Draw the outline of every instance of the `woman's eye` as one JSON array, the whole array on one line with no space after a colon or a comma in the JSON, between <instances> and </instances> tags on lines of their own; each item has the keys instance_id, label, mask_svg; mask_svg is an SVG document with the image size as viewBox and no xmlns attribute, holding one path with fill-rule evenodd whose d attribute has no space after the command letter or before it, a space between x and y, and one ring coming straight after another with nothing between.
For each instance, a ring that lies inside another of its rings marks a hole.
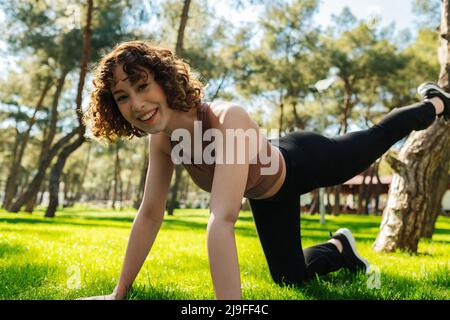
<instances>
[{"instance_id":1,"label":"woman's eye","mask_svg":"<svg viewBox=\"0 0 450 320\"><path fill-rule=\"evenodd\" d=\"M121 102L125 100L127 97L128 96L121 96L117 98L117 102Z\"/></svg>"}]
</instances>

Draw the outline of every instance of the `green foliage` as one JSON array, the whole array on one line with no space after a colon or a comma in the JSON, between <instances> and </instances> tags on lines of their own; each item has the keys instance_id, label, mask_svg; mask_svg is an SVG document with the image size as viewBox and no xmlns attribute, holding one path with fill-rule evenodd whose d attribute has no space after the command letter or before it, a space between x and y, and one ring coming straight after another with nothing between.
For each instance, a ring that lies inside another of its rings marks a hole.
<instances>
[{"instance_id":1,"label":"green foliage","mask_svg":"<svg viewBox=\"0 0 450 320\"><path fill-rule=\"evenodd\" d=\"M12 3L4 2L3 7L6 13L8 30L10 31L3 35L14 49L19 51L27 49L34 53L42 55L42 63L64 70L70 71L78 67L82 52L81 41L85 6L83 1L75 1L68 5L65 1L30 1ZM90 61L96 61L106 48L110 48L118 42L137 34L124 32L122 24L123 14L127 4L120 0L112 1L97 1L93 13L91 48Z\"/></svg>"},{"instance_id":2,"label":"green foliage","mask_svg":"<svg viewBox=\"0 0 450 320\"><path fill-rule=\"evenodd\" d=\"M335 74L339 79L334 87L334 98L347 97L349 105L351 111L354 106L358 106L362 110L366 109L366 111L380 101L380 97L385 90L389 79L394 77L406 64L406 58L398 52L397 48L385 38L376 25L361 20L356 26L349 30L344 31L336 38L327 37L325 40L324 52L330 68L334 68ZM346 105L342 102L334 111L336 115L342 114ZM351 113L347 115L351 118Z\"/></svg>"},{"instance_id":3,"label":"green foliage","mask_svg":"<svg viewBox=\"0 0 450 320\"><path fill-rule=\"evenodd\" d=\"M293 1L291 2L275 2L268 6L264 15L259 22L261 30L261 38L257 46L252 46L249 36L243 29L236 36L236 41L239 45L234 65L237 88L242 95L249 98L260 96L273 108L277 108L282 104L291 107L286 113L289 128L298 127L304 128L308 118L303 112L301 117L295 117L297 113L297 105L301 104L309 91L308 86L325 76L327 71L320 58L320 51L319 30L313 24L313 18L318 8L318 1ZM294 118L287 115L294 114Z\"/></svg>"}]
</instances>

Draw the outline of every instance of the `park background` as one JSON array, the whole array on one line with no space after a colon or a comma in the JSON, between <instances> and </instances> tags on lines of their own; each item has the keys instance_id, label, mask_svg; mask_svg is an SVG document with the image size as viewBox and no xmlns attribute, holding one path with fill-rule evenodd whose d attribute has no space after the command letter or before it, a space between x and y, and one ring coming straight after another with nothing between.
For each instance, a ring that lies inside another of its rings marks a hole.
<instances>
[{"instance_id":1,"label":"park background","mask_svg":"<svg viewBox=\"0 0 450 320\"><path fill-rule=\"evenodd\" d=\"M92 78L91 71L100 57L122 41L145 39L172 49L190 64L203 83L207 84L205 101L232 100L245 107L262 128L278 128L282 135L297 130L317 131L332 136L370 127L391 110L417 101L416 86L425 81L438 81L448 88L445 67L449 61L438 60L438 48L443 48L441 12L449 4L438 0L366 1L297 0L288 1L241 0L231 1L105 1L2 1L0 5L1 36L0 115L0 299L68 299L111 292L117 282L131 225L140 205L148 162L148 137L119 140L109 145L95 141L78 119L88 105ZM271 280L257 237L248 204L245 200L236 229L244 299L449 299L450 198L448 174L449 152L448 126L438 120L435 126L401 141L369 169L342 185L314 191L301 197L302 239L304 248L325 240L339 227L349 227L355 234L360 252L372 263L372 274L354 277L343 270L308 284L303 288L277 287ZM166 218L159 235L130 295L130 299L212 299L213 294L206 252L206 226L208 218L208 194L200 190L180 167L175 172L168 198Z\"/></svg>"}]
</instances>

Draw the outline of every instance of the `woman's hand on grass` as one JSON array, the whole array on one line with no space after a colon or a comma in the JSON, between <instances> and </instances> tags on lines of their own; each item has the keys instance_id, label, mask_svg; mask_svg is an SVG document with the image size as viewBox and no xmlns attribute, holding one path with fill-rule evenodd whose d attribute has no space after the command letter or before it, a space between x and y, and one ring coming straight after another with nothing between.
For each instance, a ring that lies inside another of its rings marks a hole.
<instances>
[{"instance_id":1,"label":"woman's hand on grass","mask_svg":"<svg viewBox=\"0 0 450 320\"><path fill-rule=\"evenodd\" d=\"M120 292L121 291L116 287L112 293L108 295L103 295L87 297L76 299L79 300L124 300L126 296L126 293Z\"/></svg>"},{"instance_id":2,"label":"woman's hand on grass","mask_svg":"<svg viewBox=\"0 0 450 320\"><path fill-rule=\"evenodd\" d=\"M90 297L86 297L77 299L78 300L121 300L119 299L118 299L116 294L114 293L113 293L109 295L94 296Z\"/></svg>"}]
</instances>

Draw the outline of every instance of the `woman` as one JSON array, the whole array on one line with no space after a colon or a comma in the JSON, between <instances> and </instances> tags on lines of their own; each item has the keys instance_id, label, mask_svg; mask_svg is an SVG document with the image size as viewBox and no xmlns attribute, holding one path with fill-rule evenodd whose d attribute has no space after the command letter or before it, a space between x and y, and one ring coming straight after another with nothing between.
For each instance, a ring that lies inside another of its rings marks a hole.
<instances>
[{"instance_id":1,"label":"woman","mask_svg":"<svg viewBox=\"0 0 450 320\"><path fill-rule=\"evenodd\" d=\"M230 103L220 102L209 104L202 102L203 90L201 83L193 76L187 64L175 57L171 51L139 41L122 43L100 61L94 76L92 98L85 120L90 126L95 137L113 142L118 137L139 137L150 134L150 158L143 200L134 221L119 282L112 294L88 299L123 299L138 273L155 239L163 219L167 194L175 162L181 160L196 184L210 192L210 216L207 227L207 240L210 268L216 299L241 299L241 284L234 230L243 197L249 199L258 234L272 277L276 283L299 285L315 276L346 268L355 272L368 270L369 263L357 253L353 236L348 229L339 229L327 242L302 250L300 234L299 195L320 187L343 183L368 167L394 144L414 130L421 130L430 126L438 115L449 117L450 96L433 84L422 85L421 92L425 100L414 105L393 110L381 122L369 129L351 133L331 139L312 132L293 132L279 139L268 140L261 133L244 146L227 148L225 144L233 139L226 137L227 130L259 132L259 128L243 108ZM244 160L223 161L233 152L244 151ZM207 137L199 145L184 139L203 134ZM265 163L260 159L265 149L270 161ZM203 156L202 162L189 162L199 155ZM175 138L183 134L184 138L178 145ZM214 152L207 152L211 145L215 146ZM213 135L214 143L207 145ZM257 155L251 152L256 145ZM201 130L197 121L201 121Z\"/></svg>"}]
</instances>

